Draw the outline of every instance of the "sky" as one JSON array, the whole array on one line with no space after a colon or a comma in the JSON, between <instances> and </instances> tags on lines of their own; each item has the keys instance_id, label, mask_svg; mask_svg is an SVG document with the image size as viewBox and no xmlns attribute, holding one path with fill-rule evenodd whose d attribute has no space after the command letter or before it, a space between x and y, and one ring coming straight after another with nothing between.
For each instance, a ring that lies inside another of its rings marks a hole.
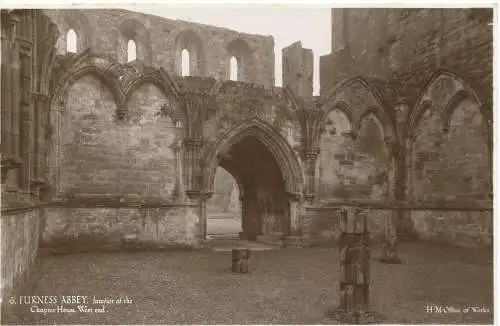
<instances>
[{"instance_id":1,"label":"sky","mask_svg":"<svg viewBox=\"0 0 500 326\"><path fill-rule=\"evenodd\" d=\"M246 33L265 35L273 35L275 44L275 78L276 86L282 86L282 70L281 49L297 41L301 41L304 48L312 49L314 56L314 70L313 87L315 95L319 95L319 56L330 53L331 47L331 9L325 5L306 6L302 5L261 5L257 4L247 5L223 4L213 4L209 6L200 4L196 5L169 5L165 4L147 5L129 5L120 6L121 8L160 16L171 19L178 19L227 28Z\"/></svg>"}]
</instances>

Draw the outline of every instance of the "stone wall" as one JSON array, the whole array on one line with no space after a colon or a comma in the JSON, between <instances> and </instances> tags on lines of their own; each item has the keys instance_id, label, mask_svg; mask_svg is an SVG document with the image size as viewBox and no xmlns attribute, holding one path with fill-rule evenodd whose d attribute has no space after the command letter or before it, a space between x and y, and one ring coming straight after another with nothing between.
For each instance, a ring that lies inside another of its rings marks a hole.
<instances>
[{"instance_id":1,"label":"stone wall","mask_svg":"<svg viewBox=\"0 0 500 326\"><path fill-rule=\"evenodd\" d=\"M372 116L368 116L363 120L358 137L353 140L350 133L352 128L348 119L345 114L338 110L333 110L327 115L326 127L320 141L320 153L317 170L317 192L316 201L320 203L333 199L374 199L383 200L388 199L389 161L387 150L382 131L376 119Z\"/></svg>"},{"instance_id":2,"label":"stone wall","mask_svg":"<svg viewBox=\"0 0 500 326\"><path fill-rule=\"evenodd\" d=\"M2 212L2 216L0 220L1 244L1 277L2 321L4 321L11 316L15 312L15 308L9 302L8 298L19 295L26 295L29 290L30 278L32 277L38 252L39 234L39 225L40 217L37 209L33 209L26 211L14 212Z\"/></svg>"},{"instance_id":3,"label":"stone wall","mask_svg":"<svg viewBox=\"0 0 500 326\"><path fill-rule=\"evenodd\" d=\"M493 213L490 209L463 210L440 208L431 209L409 209L414 229L420 240L440 244L464 247L493 246ZM340 215L340 208L325 206L321 207L307 207L303 223L304 231L304 238L309 239L310 245L331 245L337 243L341 235L339 227ZM367 211L370 238L376 244L381 244L384 238L385 224L392 213L392 209L370 208L362 208Z\"/></svg>"},{"instance_id":4,"label":"stone wall","mask_svg":"<svg viewBox=\"0 0 500 326\"><path fill-rule=\"evenodd\" d=\"M129 112L129 124L117 124L114 118L116 107L112 94L103 83L93 76L85 76L72 85L68 92L67 100L61 117L59 139L60 152L58 161L52 170L59 186L58 192L66 194L135 194L139 196L160 197L169 199L177 195L178 169L176 155L180 132L173 121L168 117L161 117L158 113L163 105L171 105L161 91L153 85L143 85L132 94L128 102Z\"/></svg>"},{"instance_id":5,"label":"stone wall","mask_svg":"<svg viewBox=\"0 0 500 326\"><path fill-rule=\"evenodd\" d=\"M332 13L336 18L332 25L332 53L321 58L320 76L322 93L344 79L358 75L388 80L395 79L405 85L407 95L415 100L420 90L436 70L443 68L452 69L472 83L487 96L492 91L492 24L492 9L460 9L456 8L398 9L349 9L335 8Z\"/></svg>"},{"instance_id":6,"label":"stone wall","mask_svg":"<svg viewBox=\"0 0 500 326\"><path fill-rule=\"evenodd\" d=\"M486 200L491 199L490 195L492 190L491 159L488 148L483 119L476 103L470 100L461 101L453 112L451 117L444 117L432 109L426 111L415 132L415 142L413 143L412 164L410 171L408 186L409 195L415 200ZM448 119L449 127L443 130L442 118Z\"/></svg>"},{"instance_id":7,"label":"stone wall","mask_svg":"<svg viewBox=\"0 0 500 326\"><path fill-rule=\"evenodd\" d=\"M321 95L319 101L323 112L319 126L319 143L320 152L316 169L317 205L327 207L329 201L351 203L361 200L370 200L375 207L402 207L405 213L399 213L398 232L412 233L423 239L439 238L450 243L491 243L492 195L492 28L492 9L350 9L334 8L332 12L332 53L321 58L320 63ZM380 132L374 134L364 123L367 116L372 116L373 126L378 122ZM324 184L329 184L333 189L326 191ZM477 234L482 240L474 240ZM453 212L446 211L452 206Z\"/></svg>"},{"instance_id":8,"label":"stone wall","mask_svg":"<svg viewBox=\"0 0 500 326\"><path fill-rule=\"evenodd\" d=\"M43 247L51 249L56 252L94 251L106 251L136 249L178 249L197 246L199 238L199 209L198 205L184 206L172 206L136 201L134 206L131 199L127 197L127 202L123 203L110 201L106 204L99 205L98 203L89 204L90 200L88 198L86 208L83 200L61 203L59 207L45 208L45 214L50 217L46 222L43 234ZM141 209L141 204L147 207Z\"/></svg>"},{"instance_id":9,"label":"stone wall","mask_svg":"<svg viewBox=\"0 0 500 326\"><path fill-rule=\"evenodd\" d=\"M54 61L54 48L58 33L51 21L39 10L2 10L1 15L1 109L1 207L0 227L1 237L1 323L12 321L11 317L15 315L15 306L9 303L9 297L29 294L29 280L33 275L35 263L38 252L40 232L44 220L39 208L46 203L47 186L45 156L45 147L49 94L48 85Z\"/></svg>"},{"instance_id":10,"label":"stone wall","mask_svg":"<svg viewBox=\"0 0 500 326\"><path fill-rule=\"evenodd\" d=\"M78 40L78 53L82 52L87 48L99 53L103 53L121 64L127 63L127 41L132 40L136 41L137 53L137 60L149 66L162 67L173 75L181 75L181 53L183 49L188 49L190 62L190 75L210 77L217 79L228 80L230 75L230 59L233 55L238 60L238 80L259 84L269 88L274 87L274 41L272 37L241 33L236 31L187 21L166 19L161 17L118 9L106 10L83 9L85 10L44 10L47 14L57 25L61 33L58 43L58 52L62 55L66 54L66 35L71 28L76 32Z\"/></svg>"}]
</instances>

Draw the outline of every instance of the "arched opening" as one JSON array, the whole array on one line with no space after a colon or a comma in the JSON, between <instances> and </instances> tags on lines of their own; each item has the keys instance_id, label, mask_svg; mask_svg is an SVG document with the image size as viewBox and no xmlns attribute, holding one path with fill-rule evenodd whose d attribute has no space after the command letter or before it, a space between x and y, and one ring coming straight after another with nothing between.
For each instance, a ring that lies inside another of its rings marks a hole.
<instances>
[{"instance_id":1,"label":"arched opening","mask_svg":"<svg viewBox=\"0 0 500 326\"><path fill-rule=\"evenodd\" d=\"M77 36L76 32L72 29L71 29L67 32L66 37L66 42L67 52L70 53L77 53Z\"/></svg>"},{"instance_id":2,"label":"arched opening","mask_svg":"<svg viewBox=\"0 0 500 326\"><path fill-rule=\"evenodd\" d=\"M127 44L127 62L131 62L136 60L137 56L137 48L136 44L134 40L130 39Z\"/></svg>"},{"instance_id":3,"label":"arched opening","mask_svg":"<svg viewBox=\"0 0 500 326\"><path fill-rule=\"evenodd\" d=\"M240 197L241 213L241 231L240 238L247 240L254 241L260 236L268 236L272 237L291 234L290 210L284 178L279 163L268 147L257 137L253 135L248 135L239 140L221 155L219 154L218 165L237 178L242 193Z\"/></svg>"},{"instance_id":4,"label":"arched opening","mask_svg":"<svg viewBox=\"0 0 500 326\"><path fill-rule=\"evenodd\" d=\"M244 40L240 38L237 38L228 43L226 50L230 58L229 71L229 76L230 80L247 81L252 81L251 70L245 69L245 67L253 67L253 52L248 43Z\"/></svg>"},{"instance_id":5,"label":"arched opening","mask_svg":"<svg viewBox=\"0 0 500 326\"><path fill-rule=\"evenodd\" d=\"M187 49L183 49L181 53L181 76L190 76L190 54L188 50Z\"/></svg>"},{"instance_id":6,"label":"arched opening","mask_svg":"<svg viewBox=\"0 0 500 326\"><path fill-rule=\"evenodd\" d=\"M232 56L230 59L230 80L235 81L239 80L238 79L238 62L235 56Z\"/></svg>"},{"instance_id":7,"label":"arched opening","mask_svg":"<svg viewBox=\"0 0 500 326\"><path fill-rule=\"evenodd\" d=\"M239 185L233 176L223 168L219 166L216 171L214 183L214 190L212 196L207 202L207 238L211 239L215 238L227 238L236 239L242 231L242 221L240 199Z\"/></svg>"}]
</instances>

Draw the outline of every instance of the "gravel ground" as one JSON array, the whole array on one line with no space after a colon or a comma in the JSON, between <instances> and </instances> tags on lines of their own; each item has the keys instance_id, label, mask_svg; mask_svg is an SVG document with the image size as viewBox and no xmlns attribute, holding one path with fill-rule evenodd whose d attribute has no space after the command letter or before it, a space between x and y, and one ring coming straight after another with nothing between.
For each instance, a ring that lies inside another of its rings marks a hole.
<instances>
[{"instance_id":1,"label":"gravel ground","mask_svg":"<svg viewBox=\"0 0 500 326\"><path fill-rule=\"evenodd\" d=\"M325 312L337 306L339 274L338 248L311 248L307 249L287 249L253 252L256 270L248 274L238 275L229 272L231 261L230 252L199 251L169 252L80 254L41 257L42 265L32 295L75 295L113 299L127 296L131 303L105 305L105 312L76 313L42 313L30 312L30 305L21 306L25 313L18 322L25 324L256 324L331 324L335 322L325 318ZM384 317L383 323L493 324L493 269L491 253L474 249L443 248L419 243L402 243L400 247L400 256L405 262L401 265L383 265L377 261L381 250L373 248L371 298L373 310ZM432 304L460 308L473 305L486 307L491 312L451 313L427 313L425 307ZM64 304L69 309L77 304ZM88 305L94 309L103 305ZM50 307L38 303L39 308Z\"/></svg>"}]
</instances>

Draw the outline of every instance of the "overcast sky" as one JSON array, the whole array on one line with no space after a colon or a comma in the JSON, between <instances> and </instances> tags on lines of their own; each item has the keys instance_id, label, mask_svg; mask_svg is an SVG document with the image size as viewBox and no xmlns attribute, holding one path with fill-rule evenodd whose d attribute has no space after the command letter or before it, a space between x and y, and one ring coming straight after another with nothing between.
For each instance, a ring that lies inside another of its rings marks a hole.
<instances>
[{"instance_id":1,"label":"overcast sky","mask_svg":"<svg viewBox=\"0 0 500 326\"><path fill-rule=\"evenodd\" d=\"M232 29L241 32L264 35L273 35L275 43L275 78L277 87L282 85L282 70L281 49L297 41L301 41L303 47L312 49L314 54L314 92L317 96L319 92L319 56L329 53L331 48L331 36L330 17L331 9L325 5L306 6L302 5L260 5L256 4L248 5L221 4L208 6L204 5L168 5L164 4L148 5L126 5L121 8L157 15L172 19L179 19Z\"/></svg>"}]
</instances>

